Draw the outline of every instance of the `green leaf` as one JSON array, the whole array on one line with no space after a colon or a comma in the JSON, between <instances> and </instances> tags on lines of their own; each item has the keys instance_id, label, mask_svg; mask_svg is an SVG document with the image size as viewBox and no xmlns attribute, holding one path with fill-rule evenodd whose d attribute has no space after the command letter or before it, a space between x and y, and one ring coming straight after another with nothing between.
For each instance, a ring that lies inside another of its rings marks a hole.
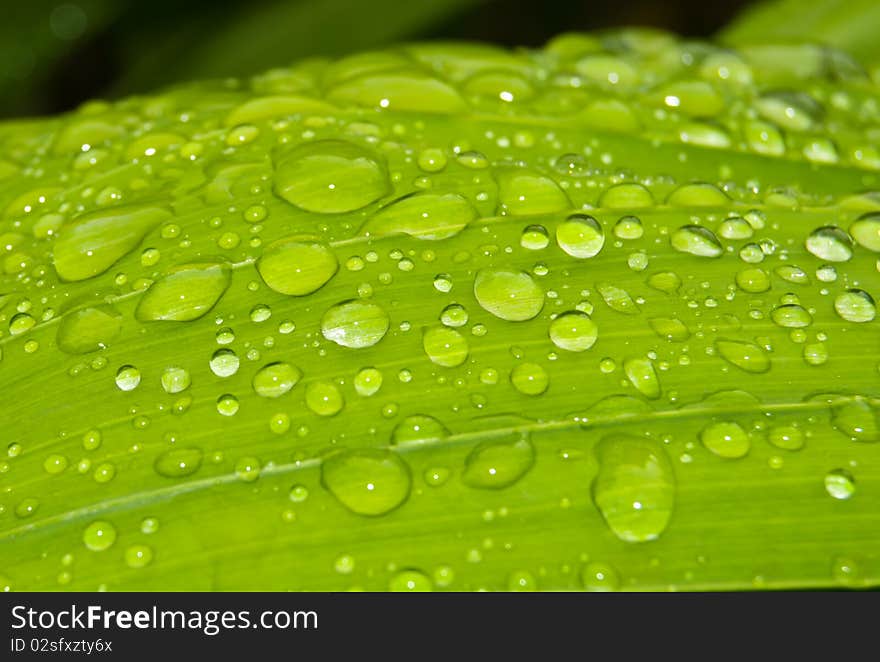
<instances>
[{"instance_id":1,"label":"green leaf","mask_svg":"<svg viewBox=\"0 0 880 662\"><path fill-rule=\"evenodd\" d=\"M541 51L512 53L486 45L420 44L329 61L308 61L242 81L185 85L154 96L88 104L70 116L0 125L0 395L0 420L8 455L0 462L0 586L36 590L384 590L412 586L442 590L675 590L876 586L880 581L880 435L876 298L880 292L876 85L857 70L819 68L805 78L806 65L635 30L609 34L561 36Z\"/></svg>"},{"instance_id":2,"label":"green leaf","mask_svg":"<svg viewBox=\"0 0 880 662\"><path fill-rule=\"evenodd\" d=\"M806 3L795 0L774 0L773 2L759 3L750 7L721 32L720 38L731 45L738 46L788 40L826 44L848 52L865 64L877 63L880 57L876 35L880 27L880 5L872 0L824 0Z\"/></svg>"}]
</instances>

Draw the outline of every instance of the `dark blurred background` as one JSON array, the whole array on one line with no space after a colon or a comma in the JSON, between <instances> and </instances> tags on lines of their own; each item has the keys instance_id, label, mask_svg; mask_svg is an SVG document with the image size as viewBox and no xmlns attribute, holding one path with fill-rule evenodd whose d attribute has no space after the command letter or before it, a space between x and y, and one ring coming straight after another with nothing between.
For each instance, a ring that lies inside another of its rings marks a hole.
<instances>
[{"instance_id":1,"label":"dark blurred background","mask_svg":"<svg viewBox=\"0 0 880 662\"><path fill-rule=\"evenodd\" d=\"M312 55L336 55L414 39L453 39L482 40L504 45L539 46L559 32L578 30L584 31L624 25L654 26L692 37L709 37L752 1L746 0L393 0L60 0L0 0L5 5L0 32L0 117L10 117L49 114L71 109L91 97L109 98L146 91L189 78L250 74Z\"/></svg>"}]
</instances>

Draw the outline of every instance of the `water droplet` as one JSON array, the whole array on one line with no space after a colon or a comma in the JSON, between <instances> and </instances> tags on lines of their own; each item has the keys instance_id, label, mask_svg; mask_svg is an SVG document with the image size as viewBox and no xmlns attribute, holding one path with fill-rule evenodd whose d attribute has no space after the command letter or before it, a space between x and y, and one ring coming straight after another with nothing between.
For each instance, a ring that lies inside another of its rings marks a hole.
<instances>
[{"instance_id":1,"label":"water droplet","mask_svg":"<svg viewBox=\"0 0 880 662\"><path fill-rule=\"evenodd\" d=\"M398 200L376 212L363 227L361 233L374 237L379 237L398 234L406 234L422 240L442 240L458 234L472 221L478 217L477 211L466 198L456 193L416 193Z\"/></svg>"},{"instance_id":2,"label":"water droplet","mask_svg":"<svg viewBox=\"0 0 880 662\"><path fill-rule=\"evenodd\" d=\"M540 364L526 362L516 365L511 372L510 379L511 383L516 390L524 395L535 396L543 394L547 389L549 385L549 376Z\"/></svg>"},{"instance_id":3,"label":"water droplet","mask_svg":"<svg viewBox=\"0 0 880 662\"><path fill-rule=\"evenodd\" d=\"M336 386L329 382L312 382L306 387L305 398L307 407L314 413L320 416L333 416L339 413L343 409L345 402L342 394Z\"/></svg>"},{"instance_id":4,"label":"water droplet","mask_svg":"<svg viewBox=\"0 0 880 662\"><path fill-rule=\"evenodd\" d=\"M670 242L673 248L678 251L691 254L696 256L713 258L721 256L723 252L723 248L720 242L713 232L705 227L694 225L685 225L674 232L671 237Z\"/></svg>"},{"instance_id":5,"label":"water droplet","mask_svg":"<svg viewBox=\"0 0 880 662\"><path fill-rule=\"evenodd\" d=\"M532 319L540 313L544 304L544 292L527 272L490 269L483 269L477 273L474 283L474 294L481 307L502 320L513 321L524 321Z\"/></svg>"},{"instance_id":6,"label":"water droplet","mask_svg":"<svg viewBox=\"0 0 880 662\"><path fill-rule=\"evenodd\" d=\"M840 317L845 320L856 323L865 323L874 320L876 313L876 306L872 297L865 291L858 289L851 289L835 297L834 306L835 310Z\"/></svg>"},{"instance_id":7,"label":"water droplet","mask_svg":"<svg viewBox=\"0 0 880 662\"><path fill-rule=\"evenodd\" d=\"M99 520L88 525L84 531L83 536L83 540L84 544L89 550L99 552L110 548L114 543L117 537L117 533L115 528L110 522Z\"/></svg>"},{"instance_id":8,"label":"water droplet","mask_svg":"<svg viewBox=\"0 0 880 662\"><path fill-rule=\"evenodd\" d=\"M685 342L690 336L690 331L686 325L677 318L652 318L649 323L653 331L660 337L672 342Z\"/></svg>"},{"instance_id":9,"label":"water droplet","mask_svg":"<svg viewBox=\"0 0 880 662\"><path fill-rule=\"evenodd\" d=\"M557 226L556 233L557 242L562 250L570 256L583 259L593 257L599 253L604 245L605 239L604 232L600 224L595 218L581 214L573 214L565 221Z\"/></svg>"},{"instance_id":10,"label":"water droplet","mask_svg":"<svg viewBox=\"0 0 880 662\"><path fill-rule=\"evenodd\" d=\"M66 314L61 319L57 333L56 340L59 349L70 354L83 354L103 349L118 336L122 327L122 316L109 306L98 306L79 309Z\"/></svg>"},{"instance_id":11,"label":"water droplet","mask_svg":"<svg viewBox=\"0 0 880 662\"><path fill-rule=\"evenodd\" d=\"M515 432L498 439L486 441L477 446L467 457L461 478L463 483L469 487L487 489L502 489L512 485L522 478L534 465L535 451L526 434Z\"/></svg>"},{"instance_id":12,"label":"water droplet","mask_svg":"<svg viewBox=\"0 0 880 662\"><path fill-rule=\"evenodd\" d=\"M738 424L734 422L721 422L711 424L702 430L699 437L704 446L714 454L724 458L732 459L744 457L749 452L751 445L749 437L745 430Z\"/></svg>"},{"instance_id":13,"label":"water droplet","mask_svg":"<svg viewBox=\"0 0 880 662\"><path fill-rule=\"evenodd\" d=\"M197 448L192 447L188 448L175 448L164 452L158 456L155 462L154 467L157 473L165 477L172 478L177 478L187 476L193 474L200 468L203 456L202 451Z\"/></svg>"},{"instance_id":14,"label":"water droplet","mask_svg":"<svg viewBox=\"0 0 880 662\"><path fill-rule=\"evenodd\" d=\"M800 429L792 425L775 426L769 430L768 437L769 442L774 446L781 449L793 451L800 450L804 445L804 434Z\"/></svg>"},{"instance_id":15,"label":"water droplet","mask_svg":"<svg viewBox=\"0 0 880 662\"><path fill-rule=\"evenodd\" d=\"M609 308L618 312L629 315L635 315L640 313L639 307L626 290L606 282L601 282L596 284L596 288Z\"/></svg>"},{"instance_id":16,"label":"water droplet","mask_svg":"<svg viewBox=\"0 0 880 662\"><path fill-rule=\"evenodd\" d=\"M277 398L289 392L298 383L302 376L301 370L295 366L284 362L277 362L265 365L255 375L252 383L254 390L259 396L269 398Z\"/></svg>"},{"instance_id":17,"label":"water droplet","mask_svg":"<svg viewBox=\"0 0 880 662\"><path fill-rule=\"evenodd\" d=\"M433 585L430 578L420 571L416 570L402 570L394 575L389 582L388 590L391 592L429 592L433 591Z\"/></svg>"},{"instance_id":18,"label":"water droplet","mask_svg":"<svg viewBox=\"0 0 880 662\"><path fill-rule=\"evenodd\" d=\"M737 274L735 278L737 286L744 291L750 293L760 293L769 290L771 286L769 274L763 269L756 267L751 267L740 270Z\"/></svg>"},{"instance_id":19,"label":"water droplet","mask_svg":"<svg viewBox=\"0 0 880 662\"><path fill-rule=\"evenodd\" d=\"M660 383L652 361L648 359L638 358L631 358L625 360L623 364L624 370L628 379L641 394L650 399L656 399L660 397L661 393Z\"/></svg>"},{"instance_id":20,"label":"water droplet","mask_svg":"<svg viewBox=\"0 0 880 662\"><path fill-rule=\"evenodd\" d=\"M9 329L10 335L19 335L33 328L36 324L36 320L30 314L23 312L12 315L9 324Z\"/></svg>"},{"instance_id":21,"label":"water droplet","mask_svg":"<svg viewBox=\"0 0 880 662\"><path fill-rule=\"evenodd\" d=\"M540 225L528 225L523 230L520 239L520 245L524 248L530 250L541 250L545 248L549 245L549 237L546 228Z\"/></svg>"},{"instance_id":22,"label":"water droplet","mask_svg":"<svg viewBox=\"0 0 880 662\"><path fill-rule=\"evenodd\" d=\"M750 224L744 219L740 217L731 217L723 221L719 227L719 233L724 239L737 240L748 239L753 236L754 230Z\"/></svg>"},{"instance_id":23,"label":"water droplet","mask_svg":"<svg viewBox=\"0 0 880 662\"><path fill-rule=\"evenodd\" d=\"M169 394L173 394L181 392L187 389L191 384L191 378L190 374L185 368L177 367L168 367L163 372L160 380L164 391Z\"/></svg>"},{"instance_id":24,"label":"water droplet","mask_svg":"<svg viewBox=\"0 0 880 662\"><path fill-rule=\"evenodd\" d=\"M125 564L132 568L143 568L151 563L153 556L153 551L149 546L141 544L129 546L125 552Z\"/></svg>"},{"instance_id":25,"label":"water droplet","mask_svg":"<svg viewBox=\"0 0 880 662\"><path fill-rule=\"evenodd\" d=\"M812 254L821 259L831 262L845 262L851 259L853 255L853 242L849 235L840 228L832 226L826 226L815 229L808 237L805 242L806 249Z\"/></svg>"},{"instance_id":26,"label":"water droplet","mask_svg":"<svg viewBox=\"0 0 880 662\"><path fill-rule=\"evenodd\" d=\"M246 456L238 459L235 464L234 471L237 479L243 482L249 483L257 480L261 474L262 468L260 461L256 457Z\"/></svg>"},{"instance_id":27,"label":"water droplet","mask_svg":"<svg viewBox=\"0 0 880 662\"><path fill-rule=\"evenodd\" d=\"M671 464L663 448L657 442L629 435L611 435L602 439L596 446L596 455L599 461L599 469L592 485L592 498L608 526L617 537L626 542L643 542L657 539L666 528L672 515L675 501L676 482Z\"/></svg>"},{"instance_id":28,"label":"water droplet","mask_svg":"<svg viewBox=\"0 0 880 662\"><path fill-rule=\"evenodd\" d=\"M613 230L615 236L620 239L629 240L639 239L643 236L644 230L641 220L634 216L624 216L617 221Z\"/></svg>"},{"instance_id":29,"label":"water droplet","mask_svg":"<svg viewBox=\"0 0 880 662\"><path fill-rule=\"evenodd\" d=\"M363 368L357 374L354 379L354 387L357 393L364 397L369 397L378 392L381 387L383 380L382 372L375 368Z\"/></svg>"},{"instance_id":30,"label":"water droplet","mask_svg":"<svg viewBox=\"0 0 880 662\"><path fill-rule=\"evenodd\" d=\"M216 406L218 413L224 416L233 416L239 411L239 401L233 394L224 394L217 399Z\"/></svg>"},{"instance_id":31,"label":"water droplet","mask_svg":"<svg viewBox=\"0 0 880 662\"><path fill-rule=\"evenodd\" d=\"M223 348L215 351L209 362L209 366L212 372L217 376L223 378L232 376L238 371L240 363L238 355L232 350Z\"/></svg>"},{"instance_id":32,"label":"water droplet","mask_svg":"<svg viewBox=\"0 0 880 662\"><path fill-rule=\"evenodd\" d=\"M796 304L785 304L774 308L771 313L771 317L774 323L785 328L807 328L812 322L812 317L808 311L801 306Z\"/></svg>"},{"instance_id":33,"label":"water droplet","mask_svg":"<svg viewBox=\"0 0 880 662\"><path fill-rule=\"evenodd\" d=\"M518 570L511 573L508 578L508 582L507 586L509 591L514 592L528 592L537 590L537 581L532 573L524 570Z\"/></svg>"},{"instance_id":34,"label":"water droplet","mask_svg":"<svg viewBox=\"0 0 880 662\"><path fill-rule=\"evenodd\" d=\"M206 264L189 264L176 267L149 288L139 303L135 313L138 320L145 321L165 320L172 321L189 321L197 319L209 312L228 288L231 280L231 270L228 264L204 263Z\"/></svg>"},{"instance_id":35,"label":"water droplet","mask_svg":"<svg viewBox=\"0 0 880 662\"><path fill-rule=\"evenodd\" d=\"M591 562L584 567L581 573L581 580L585 591L596 592L611 592L616 591L619 587L620 582L619 577L615 569L608 564L600 562Z\"/></svg>"},{"instance_id":36,"label":"water droplet","mask_svg":"<svg viewBox=\"0 0 880 662\"><path fill-rule=\"evenodd\" d=\"M172 216L168 210L152 207L130 207L121 206L84 215L62 228L53 248L53 260L56 271L61 279L67 281L81 281L103 273L119 260L138 246L147 233Z\"/></svg>"},{"instance_id":37,"label":"water droplet","mask_svg":"<svg viewBox=\"0 0 880 662\"><path fill-rule=\"evenodd\" d=\"M824 480L825 488L828 494L832 497L839 500L846 500L852 497L855 492L856 488L855 480L850 472L844 469L835 469L827 473Z\"/></svg>"},{"instance_id":38,"label":"water droplet","mask_svg":"<svg viewBox=\"0 0 880 662\"><path fill-rule=\"evenodd\" d=\"M874 252L880 252L880 213L872 212L864 215L855 221L849 228L849 233L855 240L860 245Z\"/></svg>"},{"instance_id":39,"label":"water droplet","mask_svg":"<svg viewBox=\"0 0 880 662\"><path fill-rule=\"evenodd\" d=\"M339 213L355 211L376 201L389 192L390 184L384 164L372 152L348 142L332 140L324 140L301 145L283 154L276 162L274 190L282 199L306 211L318 213Z\"/></svg>"},{"instance_id":40,"label":"water droplet","mask_svg":"<svg viewBox=\"0 0 880 662\"><path fill-rule=\"evenodd\" d=\"M321 327L324 337L344 347L357 349L370 347L378 343L385 335L389 329L390 321L386 312L378 305L374 303L356 300L350 300L336 305L329 309L322 318Z\"/></svg>"},{"instance_id":41,"label":"water droplet","mask_svg":"<svg viewBox=\"0 0 880 662\"><path fill-rule=\"evenodd\" d=\"M502 171L498 176L500 212L512 215L544 214L559 211L570 208L570 203L566 195L553 179L543 175L523 170Z\"/></svg>"},{"instance_id":42,"label":"water droplet","mask_svg":"<svg viewBox=\"0 0 880 662\"><path fill-rule=\"evenodd\" d=\"M438 291L444 293L451 291L453 284L452 277L448 274L439 274L434 277L433 284L434 288Z\"/></svg>"},{"instance_id":43,"label":"water droplet","mask_svg":"<svg viewBox=\"0 0 880 662\"><path fill-rule=\"evenodd\" d=\"M456 330L443 326L435 326L425 330L423 334L423 347L426 354L434 364L444 367L455 367L464 363L468 359L469 348L467 340Z\"/></svg>"},{"instance_id":44,"label":"water droplet","mask_svg":"<svg viewBox=\"0 0 880 662\"><path fill-rule=\"evenodd\" d=\"M440 319L441 323L446 326L455 328L459 328L467 324L469 317L467 310L459 304L450 304L441 311Z\"/></svg>"},{"instance_id":45,"label":"water droplet","mask_svg":"<svg viewBox=\"0 0 880 662\"><path fill-rule=\"evenodd\" d=\"M430 441L442 440L449 435L449 430L438 420L428 415L414 415L406 418L395 427L392 433L391 442L398 445L405 444L422 443Z\"/></svg>"},{"instance_id":46,"label":"water droplet","mask_svg":"<svg viewBox=\"0 0 880 662\"><path fill-rule=\"evenodd\" d=\"M129 365L125 365L118 369L115 380L118 388L123 391L132 391L138 386L141 380L141 376L140 372L136 367Z\"/></svg>"},{"instance_id":47,"label":"water droplet","mask_svg":"<svg viewBox=\"0 0 880 662\"><path fill-rule=\"evenodd\" d=\"M323 243L293 238L288 238L276 242L267 247L257 262L256 267L265 283L274 291L291 296L303 296L315 292L328 282L336 273L339 266L337 258L330 248Z\"/></svg>"},{"instance_id":48,"label":"water droplet","mask_svg":"<svg viewBox=\"0 0 880 662\"><path fill-rule=\"evenodd\" d=\"M447 166L447 158L445 153L442 149L436 148L428 148L421 151L418 158L418 166L426 172L432 173L441 171Z\"/></svg>"},{"instance_id":49,"label":"water droplet","mask_svg":"<svg viewBox=\"0 0 880 662\"><path fill-rule=\"evenodd\" d=\"M770 370L771 364L769 356L758 346L752 343L740 341L718 340L715 345L721 357L733 365L747 372L754 373L764 373Z\"/></svg>"},{"instance_id":50,"label":"water droplet","mask_svg":"<svg viewBox=\"0 0 880 662\"><path fill-rule=\"evenodd\" d=\"M366 516L378 516L386 514L403 504L410 492L411 478L409 467L394 452L375 449L357 449L337 453L324 460L321 467L321 479L324 486L342 505L355 514Z\"/></svg>"},{"instance_id":51,"label":"water droplet","mask_svg":"<svg viewBox=\"0 0 880 662\"><path fill-rule=\"evenodd\" d=\"M577 311L569 311L558 316L550 323L549 332L550 339L558 348L573 352L582 352L591 348L596 342L598 335L598 327L587 314Z\"/></svg>"},{"instance_id":52,"label":"water droplet","mask_svg":"<svg viewBox=\"0 0 880 662\"><path fill-rule=\"evenodd\" d=\"M797 132L806 131L821 120L824 113L822 106L807 93L784 90L766 92L754 101L755 108L762 117L785 129Z\"/></svg>"}]
</instances>

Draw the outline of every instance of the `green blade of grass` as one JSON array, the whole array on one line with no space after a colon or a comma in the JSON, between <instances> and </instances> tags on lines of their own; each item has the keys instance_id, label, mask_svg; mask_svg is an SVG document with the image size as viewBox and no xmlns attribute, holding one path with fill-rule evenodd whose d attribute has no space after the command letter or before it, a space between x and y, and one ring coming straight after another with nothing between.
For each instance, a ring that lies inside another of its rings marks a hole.
<instances>
[{"instance_id":1,"label":"green blade of grass","mask_svg":"<svg viewBox=\"0 0 880 662\"><path fill-rule=\"evenodd\" d=\"M242 84L186 86L155 96L87 106L69 117L0 126L3 254L0 419L7 450L0 475L0 574L13 590L527 589L730 589L876 585L880 579L880 439L877 329L871 295L880 291L875 220L878 163L866 114L877 91L864 77L786 78L787 97L757 85L762 70L728 51L639 31L594 37L569 34L537 53L512 53L470 45L422 45L275 72Z\"/></svg>"}]
</instances>

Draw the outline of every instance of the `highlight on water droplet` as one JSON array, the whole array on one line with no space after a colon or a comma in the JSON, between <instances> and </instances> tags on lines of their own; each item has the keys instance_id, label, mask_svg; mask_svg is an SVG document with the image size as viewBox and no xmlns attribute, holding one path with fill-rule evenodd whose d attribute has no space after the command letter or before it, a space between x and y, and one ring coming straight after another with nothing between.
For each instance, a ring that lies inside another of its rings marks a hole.
<instances>
[{"instance_id":1,"label":"highlight on water droplet","mask_svg":"<svg viewBox=\"0 0 880 662\"><path fill-rule=\"evenodd\" d=\"M661 386L653 362L645 358L629 358L624 360L623 367L626 375L630 382L641 394L650 399L656 399L660 397L661 393Z\"/></svg>"},{"instance_id":2,"label":"highlight on water droplet","mask_svg":"<svg viewBox=\"0 0 880 662\"><path fill-rule=\"evenodd\" d=\"M461 365L468 359L469 347L467 340L457 330L444 326L433 326L423 331L422 342L425 353L433 363L442 367L456 367Z\"/></svg>"},{"instance_id":3,"label":"highlight on water droplet","mask_svg":"<svg viewBox=\"0 0 880 662\"><path fill-rule=\"evenodd\" d=\"M510 379L511 383L516 390L524 395L533 396L537 396L543 394L547 389L549 385L549 377L546 371L540 364L527 362L516 365L511 372Z\"/></svg>"},{"instance_id":4,"label":"highlight on water droplet","mask_svg":"<svg viewBox=\"0 0 880 662\"><path fill-rule=\"evenodd\" d=\"M140 384L141 378L141 373L136 367L129 365L124 365L118 369L115 380L117 387L123 391L132 391Z\"/></svg>"},{"instance_id":5,"label":"highlight on water droplet","mask_svg":"<svg viewBox=\"0 0 880 662\"><path fill-rule=\"evenodd\" d=\"M166 393L171 394L179 393L187 389L191 384L191 377L189 371L184 368L175 366L171 366L166 368L163 372L160 379L163 389Z\"/></svg>"},{"instance_id":6,"label":"highlight on water droplet","mask_svg":"<svg viewBox=\"0 0 880 662\"><path fill-rule=\"evenodd\" d=\"M850 289L835 298L834 304L834 308L837 314L844 320L856 323L864 323L873 321L876 315L876 305L872 296L863 290L859 289Z\"/></svg>"},{"instance_id":7,"label":"highlight on water droplet","mask_svg":"<svg viewBox=\"0 0 880 662\"><path fill-rule=\"evenodd\" d=\"M719 422L710 424L701 431L700 439L704 446L714 454L724 458L731 459L741 458L748 454L751 447L749 435L737 422Z\"/></svg>"},{"instance_id":8,"label":"highlight on water droplet","mask_svg":"<svg viewBox=\"0 0 880 662\"><path fill-rule=\"evenodd\" d=\"M839 500L848 500L854 495L856 488L855 480L850 472L844 469L840 468L829 471L825 476L824 481L826 492L832 497Z\"/></svg>"},{"instance_id":9,"label":"highlight on water droplet","mask_svg":"<svg viewBox=\"0 0 880 662\"><path fill-rule=\"evenodd\" d=\"M604 229L595 218L584 214L573 214L557 226L556 237L559 247L570 256L583 259L593 257L601 251L605 241Z\"/></svg>"},{"instance_id":10,"label":"highlight on water droplet","mask_svg":"<svg viewBox=\"0 0 880 662\"><path fill-rule=\"evenodd\" d=\"M714 344L721 357L731 364L749 373L764 373L770 370L771 362L769 357L762 348L753 343L743 341L719 340Z\"/></svg>"},{"instance_id":11,"label":"highlight on water droplet","mask_svg":"<svg viewBox=\"0 0 880 662\"><path fill-rule=\"evenodd\" d=\"M724 250L721 243L712 231L704 227L695 225L684 225L671 235L670 242L675 250L701 257L715 258L721 256Z\"/></svg>"},{"instance_id":12,"label":"highlight on water droplet","mask_svg":"<svg viewBox=\"0 0 880 662\"><path fill-rule=\"evenodd\" d=\"M97 552L108 550L115 543L117 536L117 532L114 526L110 522L102 520L97 520L88 525L83 533L83 543L89 550Z\"/></svg>"},{"instance_id":13,"label":"highlight on water droplet","mask_svg":"<svg viewBox=\"0 0 880 662\"><path fill-rule=\"evenodd\" d=\"M845 262L851 259L853 255L853 242L850 236L842 229L834 226L823 226L812 231L805 241L806 248L810 253L819 258L831 262Z\"/></svg>"},{"instance_id":14,"label":"highlight on water droplet","mask_svg":"<svg viewBox=\"0 0 880 662\"><path fill-rule=\"evenodd\" d=\"M357 393L364 397L369 397L378 392L382 385L383 381L383 376L380 370L372 367L362 368L355 376L354 381L354 387Z\"/></svg>"},{"instance_id":15,"label":"highlight on water droplet","mask_svg":"<svg viewBox=\"0 0 880 662\"><path fill-rule=\"evenodd\" d=\"M259 396L269 398L278 398L292 390L302 377L302 373L300 369L286 362L275 362L263 366L255 375L252 381L253 389Z\"/></svg>"},{"instance_id":16,"label":"highlight on water droplet","mask_svg":"<svg viewBox=\"0 0 880 662\"><path fill-rule=\"evenodd\" d=\"M344 398L341 392L333 383L324 381L310 383L306 388L305 395L306 406L314 413L320 416L328 417L337 415L344 408L345 402Z\"/></svg>"},{"instance_id":17,"label":"highlight on water droplet","mask_svg":"<svg viewBox=\"0 0 880 662\"><path fill-rule=\"evenodd\" d=\"M166 451L159 455L155 461L154 466L155 470L159 475L170 478L178 478L190 475L196 472L201 466L203 455L201 449L193 447L188 447L184 448L175 448Z\"/></svg>"}]
</instances>

